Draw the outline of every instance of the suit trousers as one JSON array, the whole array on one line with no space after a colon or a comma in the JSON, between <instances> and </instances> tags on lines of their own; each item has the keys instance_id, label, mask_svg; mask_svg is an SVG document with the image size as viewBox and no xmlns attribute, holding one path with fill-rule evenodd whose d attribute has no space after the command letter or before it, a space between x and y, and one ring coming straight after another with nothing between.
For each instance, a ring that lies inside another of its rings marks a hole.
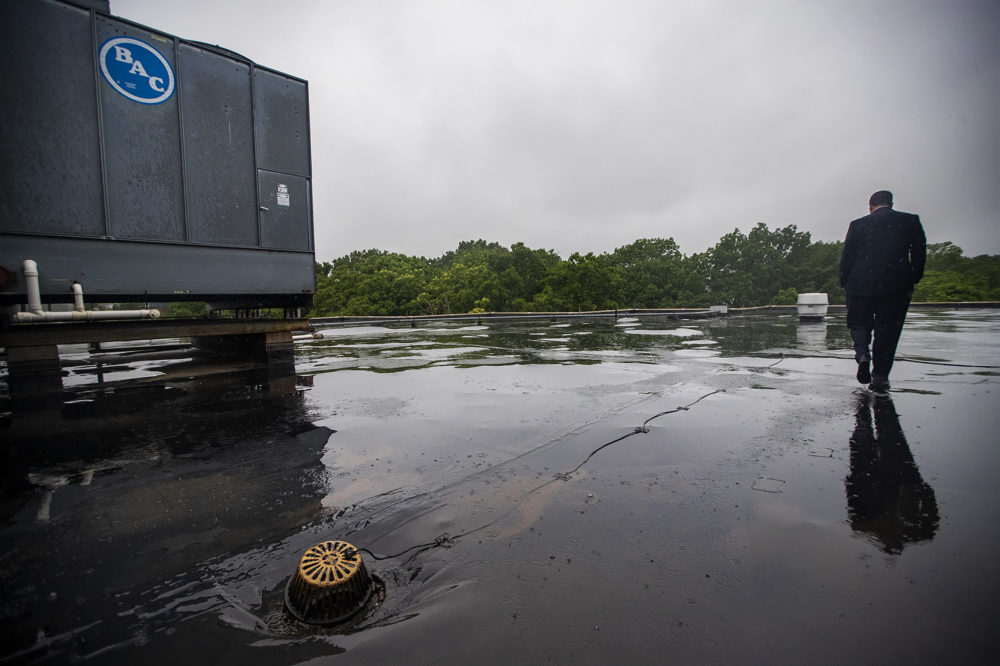
<instances>
[{"instance_id":1,"label":"suit trousers","mask_svg":"<svg viewBox=\"0 0 1000 666\"><path fill-rule=\"evenodd\" d=\"M873 342L871 351L872 373L887 379L893 364L896 350L912 294L912 289L893 294L869 296L846 294L847 321L856 355L868 352L869 344Z\"/></svg>"}]
</instances>

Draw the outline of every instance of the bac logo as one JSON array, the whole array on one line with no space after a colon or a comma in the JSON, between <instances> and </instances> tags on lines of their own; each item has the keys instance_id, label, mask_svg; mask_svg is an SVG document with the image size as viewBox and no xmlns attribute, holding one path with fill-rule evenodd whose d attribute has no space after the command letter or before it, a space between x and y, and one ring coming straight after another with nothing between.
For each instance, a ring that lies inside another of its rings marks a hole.
<instances>
[{"instance_id":1,"label":"bac logo","mask_svg":"<svg viewBox=\"0 0 1000 666\"><path fill-rule=\"evenodd\" d=\"M100 67L104 77L117 92L134 101L145 104L159 104L169 99L175 88L174 74L167 60L153 47L137 39L126 37L110 38L102 44L99 56Z\"/></svg>"}]
</instances>

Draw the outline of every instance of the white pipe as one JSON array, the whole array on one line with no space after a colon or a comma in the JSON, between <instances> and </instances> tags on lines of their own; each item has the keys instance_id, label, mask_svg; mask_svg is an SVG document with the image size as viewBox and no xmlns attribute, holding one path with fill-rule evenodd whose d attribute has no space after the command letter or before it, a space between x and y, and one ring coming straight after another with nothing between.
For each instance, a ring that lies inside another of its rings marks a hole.
<instances>
[{"instance_id":1,"label":"white pipe","mask_svg":"<svg viewBox=\"0 0 1000 666\"><path fill-rule=\"evenodd\" d=\"M87 311L84 307L82 286L78 282L74 282L72 286L75 304L75 311L69 312L47 312L42 309L40 293L39 276L37 264L34 260L26 259L23 263L23 270L25 278L28 301L28 312L21 312L13 314L13 321L18 322L68 321L81 321L127 319L154 319L160 316L159 310L155 309L97 311Z\"/></svg>"},{"instance_id":2,"label":"white pipe","mask_svg":"<svg viewBox=\"0 0 1000 666\"><path fill-rule=\"evenodd\" d=\"M78 282L74 281L72 288L74 295L75 306L74 309L77 312L85 312L82 287Z\"/></svg>"},{"instance_id":3,"label":"white pipe","mask_svg":"<svg viewBox=\"0 0 1000 666\"><path fill-rule=\"evenodd\" d=\"M23 263L23 270L25 278L29 312L36 315L41 315L43 312L41 303L39 281L39 275L36 261L27 258Z\"/></svg>"},{"instance_id":4,"label":"white pipe","mask_svg":"<svg viewBox=\"0 0 1000 666\"><path fill-rule=\"evenodd\" d=\"M140 310L118 310L73 312L43 312L39 314L22 312L13 314L14 321L20 323L50 321L82 321L105 320L142 319L154 319L160 317L160 311L156 309L142 309Z\"/></svg>"}]
</instances>

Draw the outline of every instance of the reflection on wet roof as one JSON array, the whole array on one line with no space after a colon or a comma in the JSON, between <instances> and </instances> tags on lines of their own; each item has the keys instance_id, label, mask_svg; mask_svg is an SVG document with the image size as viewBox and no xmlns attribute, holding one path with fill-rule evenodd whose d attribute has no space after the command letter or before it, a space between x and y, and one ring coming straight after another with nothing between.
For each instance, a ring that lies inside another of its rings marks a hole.
<instances>
[{"instance_id":1,"label":"reflection on wet roof","mask_svg":"<svg viewBox=\"0 0 1000 666\"><path fill-rule=\"evenodd\" d=\"M403 654L464 663L497 660L515 663L809 663L819 644L832 662L972 662L992 645L994 552L1000 537L989 510L1000 502L996 432L1000 431L1000 311L917 312L904 331L890 394L877 396L858 386L843 315L804 325L792 317L755 316L683 321L642 317L622 328L612 317L592 321L503 320L472 327L444 322L336 328L296 343L295 377L274 378L243 368L209 368L179 341L158 350L135 343L101 351L70 350L66 388L58 406L39 413L0 411L0 432L11 452L5 474L23 484L5 498L0 617L6 630L0 661L112 659L127 664L158 654L206 665L222 654L257 662L393 663ZM348 632L297 625L282 614L282 590L303 552L319 541L347 539L386 586L384 602Z\"/></svg>"}]
</instances>

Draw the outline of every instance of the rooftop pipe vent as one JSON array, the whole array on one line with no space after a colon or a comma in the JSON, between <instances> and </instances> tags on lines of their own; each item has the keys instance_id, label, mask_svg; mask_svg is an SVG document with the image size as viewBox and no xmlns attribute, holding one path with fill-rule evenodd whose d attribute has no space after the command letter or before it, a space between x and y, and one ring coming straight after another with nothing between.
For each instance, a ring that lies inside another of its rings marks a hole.
<instances>
[{"instance_id":1,"label":"rooftop pipe vent","mask_svg":"<svg viewBox=\"0 0 1000 666\"><path fill-rule=\"evenodd\" d=\"M339 623L348 619L363 608L371 596L375 586L373 579L367 570L358 550L352 545L342 541L325 541L311 548L304 553L295 572L285 589L285 606L294 617L306 623L324 625Z\"/></svg>"}]
</instances>

